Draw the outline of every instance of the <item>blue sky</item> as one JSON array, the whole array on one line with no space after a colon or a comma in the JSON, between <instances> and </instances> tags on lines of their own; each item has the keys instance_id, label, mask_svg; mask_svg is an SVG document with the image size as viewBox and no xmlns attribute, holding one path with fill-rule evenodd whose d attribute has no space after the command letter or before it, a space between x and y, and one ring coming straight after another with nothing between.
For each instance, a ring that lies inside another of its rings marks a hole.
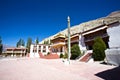
<instances>
[{"instance_id":1,"label":"blue sky","mask_svg":"<svg viewBox=\"0 0 120 80\"><path fill-rule=\"evenodd\" d=\"M48 37L58 32L67 28L67 16L70 16L71 20L71 26L76 25L81 23L103 17L107 16L110 13L114 11L120 10L120 0L0 0L0 36L2 37L3 43L4 44L10 45L12 46L16 46L17 41L21 38L26 42L27 38L30 37L33 39L33 42L37 36L38 37L40 41L47 37Z\"/></svg>"}]
</instances>

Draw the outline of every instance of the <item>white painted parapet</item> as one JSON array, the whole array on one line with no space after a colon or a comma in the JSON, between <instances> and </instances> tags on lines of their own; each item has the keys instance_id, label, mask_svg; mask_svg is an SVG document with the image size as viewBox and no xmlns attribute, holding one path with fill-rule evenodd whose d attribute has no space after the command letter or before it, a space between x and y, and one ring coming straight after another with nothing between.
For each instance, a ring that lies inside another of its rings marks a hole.
<instances>
[{"instance_id":1,"label":"white painted parapet","mask_svg":"<svg viewBox=\"0 0 120 80\"><path fill-rule=\"evenodd\" d=\"M116 26L114 26L107 29L107 32L109 36L109 45L110 49L108 49L105 51L106 57L107 62L110 64L118 66L120 65L120 25Z\"/></svg>"},{"instance_id":2,"label":"white painted parapet","mask_svg":"<svg viewBox=\"0 0 120 80\"><path fill-rule=\"evenodd\" d=\"M86 47L84 42L84 38L80 33L79 38L79 46L81 51L86 51Z\"/></svg>"},{"instance_id":3,"label":"white painted parapet","mask_svg":"<svg viewBox=\"0 0 120 80\"><path fill-rule=\"evenodd\" d=\"M111 27L107 29L107 32L109 36L109 47L112 48L120 48L120 25L112 27Z\"/></svg>"}]
</instances>

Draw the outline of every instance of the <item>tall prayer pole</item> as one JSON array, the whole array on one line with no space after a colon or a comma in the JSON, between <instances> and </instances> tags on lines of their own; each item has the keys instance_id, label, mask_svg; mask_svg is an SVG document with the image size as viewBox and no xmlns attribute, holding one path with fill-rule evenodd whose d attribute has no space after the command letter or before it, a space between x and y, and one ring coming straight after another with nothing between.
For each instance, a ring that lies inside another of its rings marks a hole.
<instances>
[{"instance_id":1,"label":"tall prayer pole","mask_svg":"<svg viewBox=\"0 0 120 80\"><path fill-rule=\"evenodd\" d=\"M68 21L68 61L70 65L70 59L71 51L71 47L70 43L71 45L70 38L70 18L69 15L67 19Z\"/></svg>"}]
</instances>

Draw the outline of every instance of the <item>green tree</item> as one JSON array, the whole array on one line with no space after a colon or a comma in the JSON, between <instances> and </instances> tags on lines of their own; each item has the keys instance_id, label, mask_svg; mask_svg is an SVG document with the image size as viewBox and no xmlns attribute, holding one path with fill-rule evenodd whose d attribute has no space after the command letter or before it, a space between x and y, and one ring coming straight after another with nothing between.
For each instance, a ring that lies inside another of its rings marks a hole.
<instances>
[{"instance_id":1,"label":"green tree","mask_svg":"<svg viewBox=\"0 0 120 80\"><path fill-rule=\"evenodd\" d=\"M43 44L46 44L51 45L51 39L47 39L49 40L44 40Z\"/></svg>"},{"instance_id":2,"label":"green tree","mask_svg":"<svg viewBox=\"0 0 120 80\"><path fill-rule=\"evenodd\" d=\"M79 46L76 44L72 46L71 49L71 59L75 59L82 54L81 53Z\"/></svg>"},{"instance_id":3,"label":"green tree","mask_svg":"<svg viewBox=\"0 0 120 80\"><path fill-rule=\"evenodd\" d=\"M61 58L65 57L64 56L61 52L60 57Z\"/></svg>"},{"instance_id":4,"label":"green tree","mask_svg":"<svg viewBox=\"0 0 120 80\"><path fill-rule=\"evenodd\" d=\"M43 44L49 44L49 40L45 40Z\"/></svg>"},{"instance_id":5,"label":"green tree","mask_svg":"<svg viewBox=\"0 0 120 80\"><path fill-rule=\"evenodd\" d=\"M25 44L24 40L20 38L16 45L16 47L23 46L25 46Z\"/></svg>"},{"instance_id":6,"label":"green tree","mask_svg":"<svg viewBox=\"0 0 120 80\"><path fill-rule=\"evenodd\" d=\"M30 47L32 43L32 39L30 38L28 38L26 46L27 50L28 48L28 53L30 53Z\"/></svg>"},{"instance_id":7,"label":"green tree","mask_svg":"<svg viewBox=\"0 0 120 80\"><path fill-rule=\"evenodd\" d=\"M39 38L37 36L35 43L36 41L36 44L39 44Z\"/></svg>"},{"instance_id":8,"label":"green tree","mask_svg":"<svg viewBox=\"0 0 120 80\"><path fill-rule=\"evenodd\" d=\"M67 59L68 57L68 53L65 53L63 56L64 59Z\"/></svg>"},{"instance_id":9,"label":"green tree","mask_svg":"<svg viewBox=\"0 0 120 80\"><path fill-rule=\"evenodd\" d=\"M1 36L0 37L0 56L2 53L3 48Z\"/></svg>"},{"instance_id":10,"label":"green tree","mask_svg":"<svg viewBox=\"0 0 120 80\"><path fill-rule=\"evenodd\" d=\"M94 61L100 61L104 60L105 56L106 45L102 39L101 37L97 37L96 39L95 37L93 48L93 57Z\"/></svg>"}]
</instances>

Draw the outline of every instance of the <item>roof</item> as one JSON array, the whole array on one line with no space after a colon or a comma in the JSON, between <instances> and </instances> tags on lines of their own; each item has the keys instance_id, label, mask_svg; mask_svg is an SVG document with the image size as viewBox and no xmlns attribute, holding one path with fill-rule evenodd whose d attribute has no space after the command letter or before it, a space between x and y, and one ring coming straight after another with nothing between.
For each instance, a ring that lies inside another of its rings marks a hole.
<instances>
[{"instance_id":1,"label":"roof","mask_svg":"<svg viewBox=\"0 0 120 80\"><path fill-rule=\"evenodd\" d=\"M5 48L8 49L12 49L10 50L19 49L28 49L26 48L22 48L24 47L20 48Z\"/></svg>"},{"instance_id":2,"label":"roof","mask_svg":"<svg viewBox=\"0 0 120 80\"><path fill-rule=\"evenodd\" d=\"M53 39L60 38L58 37L65 38L65 35L61 33L59 33L55 36L54 37Z\"/></svg>"}]
</instances>

